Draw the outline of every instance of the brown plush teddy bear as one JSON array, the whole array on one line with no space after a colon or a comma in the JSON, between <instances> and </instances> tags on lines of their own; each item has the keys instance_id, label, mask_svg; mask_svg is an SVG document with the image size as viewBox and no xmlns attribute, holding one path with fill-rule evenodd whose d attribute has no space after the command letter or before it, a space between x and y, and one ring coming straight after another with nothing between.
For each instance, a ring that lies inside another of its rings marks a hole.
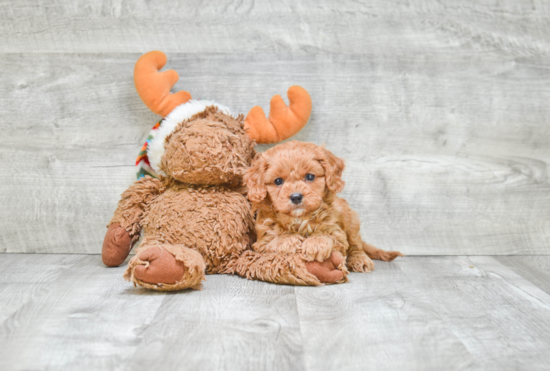
<instances>
[{"instance_id":1,"label":"brown plush teddy bear","mask_svg":"<svg viewBox=\"0 0 550 371\"><path fill-rule=\"evenodd\" d=\"M256 237L253 218L242 176L255 156L254 143L272 143L281 141L297 133L308 121L311 110L311 100L307 91L296 85L288 90L289 106L277 95L272 99L269 120L260 107L254 107L245 119L243 115L232 116L227 108L212 101L193 100L188 92L169 93L179 77L174 70L159 72L166 62L166 57L162 52L156 51L143 55L136 64L134 78L137 91L144 102L152 111L165 117L153 129L137 160L140 165L139 179L123 193L114 215L109 224L102 251L103 262L108 266L118 266L126 259L134 243L141 237L141 243L124 274L124 278L146 288L162 291L169 291L200 287L206 273L232 273L231 266L242 253L249 250ZM305 263L282 255L248 251L250 264L240 275L248 276L273 282L300 284L319 284L303 268ZM256 260L249 254L257 254Z\"/></svg>"}]
</instances>

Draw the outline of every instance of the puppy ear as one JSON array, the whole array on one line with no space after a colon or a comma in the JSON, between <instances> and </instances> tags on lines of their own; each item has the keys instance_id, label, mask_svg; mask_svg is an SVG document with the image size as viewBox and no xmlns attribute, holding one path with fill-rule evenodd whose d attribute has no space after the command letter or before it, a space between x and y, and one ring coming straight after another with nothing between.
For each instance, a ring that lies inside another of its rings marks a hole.
<instances>
[{"instance_id":1,"label":"puppy ear","mask_svg":"<svg viewBox=\"0 0 550 371\"><path fill-rule=\"evenodd\" d=\"M338 193L342 191L344 187L345 183L342 179L342 174L345 167L344 160L335 156L333 153L325 149L323 145L317 148L317 159L323 167L325 171L325 179L327 188L334 193Z\"/></svg>"},{"instance_id":2,"label":"puppy ear","mask_svg":"<svg viewBox=\"0 0 550 371\"><path fill-rule=\"evenodd\" d=\"M267 189L264 182L264 175L267 168L267 164L260 154L259 154L254 161L251 166L244 175L244 180L248 188L248 199L253 202L260 202L266 197L267 193Z\"/></svg>"}]
</instances>

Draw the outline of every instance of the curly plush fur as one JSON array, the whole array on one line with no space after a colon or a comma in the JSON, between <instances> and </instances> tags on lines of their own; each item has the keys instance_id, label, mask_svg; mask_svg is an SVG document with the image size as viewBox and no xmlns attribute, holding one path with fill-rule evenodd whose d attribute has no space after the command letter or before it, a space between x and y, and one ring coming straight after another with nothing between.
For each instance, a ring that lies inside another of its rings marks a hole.
<instances>
[{"instance_id":1,"label":"curly plush fur","mask_svg":"<svg viewBox=\"0 0 550 371\"><path fill-rule=\"evenodd\" d=\"M323 147L310 143L291 141L277 146L263 153L246 173L244 178L248 187L248 197L253 203L253 210L256 214L257 241L253 245L253 251L264 253L273 253L300 261L305 259L308 272L313 274L320 280L309 284L346 282L348 270L355 272L370 272L374 267L373 258L389 261L403 255L399 252L380 250L362 240L359 232L360 224L358 215L351 209L346 201L336 195L343 190L344 184L342 177L345 162ZM249 260L242 258L235 265L235 271L241 273L245 270ZM291 196L301 194L301 201L297 203L291 201Z\"/></svg>"}]
</instances>

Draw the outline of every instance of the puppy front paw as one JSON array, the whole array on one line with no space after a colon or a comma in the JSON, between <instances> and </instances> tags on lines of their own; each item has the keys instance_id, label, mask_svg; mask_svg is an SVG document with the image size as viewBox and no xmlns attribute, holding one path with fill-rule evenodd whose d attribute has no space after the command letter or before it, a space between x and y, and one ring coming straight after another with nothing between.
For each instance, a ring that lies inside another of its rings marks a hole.
<instances>
[{"instance_id":1,"label":"puppy front paw","mask_svg":"<svg viewBox=\"0 0 550 371\"><path fill-rule=\"evenodd\" d=\"M256 242L253 246L253 250L264 253L295 254L301 245L304 240L303 236L297 235L288 235L286 236L280 236L276 238L270 242L266 245L260 242Z\"/></svg>"},{"instance_id":2,"label":"puppy front paw","mask_svg":"<svg viewBox=\"0 0 550 371\"><path fill-rule=\"evenodd\" d=\"M347 266L350 271L355 272L362 272L366 273L371 272L374 268L374 263L371 258L370 258L363 252L349 255L347 259Z\"/></svg>"},{"instance_id":3,"label":"puppy front paw","mask_svg":"<svg viewBox=\"0 0 550 371\"><path fill-rule=\"evenodd\" d=\"M306 261L314 261L323 262L331 257L331 255L334 246L334 242L331 238L323 236L314 236L306 239L302 244L300 252Z\"/></svg>"}]
</instances>

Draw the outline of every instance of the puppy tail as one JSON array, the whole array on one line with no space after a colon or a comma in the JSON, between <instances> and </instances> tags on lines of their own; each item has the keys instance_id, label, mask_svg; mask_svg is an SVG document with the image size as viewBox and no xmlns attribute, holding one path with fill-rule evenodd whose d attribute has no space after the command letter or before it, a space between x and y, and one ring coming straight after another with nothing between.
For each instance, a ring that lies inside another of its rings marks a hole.
<instances>
[{"instance_id":1,"label":"puppy tail","mask_svg":"<svg viewBox=\"0 0 550 371\"><path fill-rule=\"evenodd\" d=\"M380 249L363 241L363 249L368 256L372 259L387 261L391 261L398 257L405 256L401 252L395 251L387 251Z\"/></svg>"}]
</instances>

